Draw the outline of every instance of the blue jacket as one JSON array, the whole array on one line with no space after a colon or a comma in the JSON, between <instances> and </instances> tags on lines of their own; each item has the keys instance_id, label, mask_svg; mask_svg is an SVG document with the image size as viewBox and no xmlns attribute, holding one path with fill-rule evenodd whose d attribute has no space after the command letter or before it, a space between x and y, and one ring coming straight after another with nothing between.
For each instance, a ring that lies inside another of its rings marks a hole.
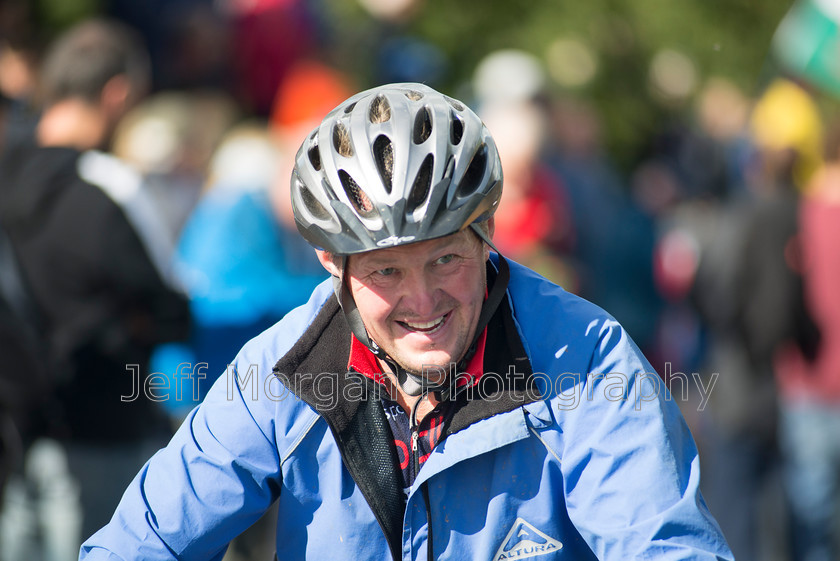
<instances>
[{"instance_id":1,"label":"blue jacket","mask_svg":"<svg viewBox=\"0 0 840 561\"><path fill-rule=\"evenodd\" d=\"M363 466L384 449L371 435L378 427L361 397L367 386L309 369L348 335L328 282L316 289L308 303L247 344L236 358L238 376L221 376L202 405L193 411L168 446L153 457L132 482L110 523L82 545L81 559L221 559L228 542L255 521L275 500L280 501L276 543L278 559L429 559L523 559L732 559L731 552L699 493L699 462L696 448L676 404L624 330L608 314L520 266L512 264L505 319L513 355L522 350L528 357L513 368L532 372L525 387L508 388L468 403L451 421L457 427L433 450L410 490L404 512L395 513L380 475Z\"/></svg>"}]
</instances>

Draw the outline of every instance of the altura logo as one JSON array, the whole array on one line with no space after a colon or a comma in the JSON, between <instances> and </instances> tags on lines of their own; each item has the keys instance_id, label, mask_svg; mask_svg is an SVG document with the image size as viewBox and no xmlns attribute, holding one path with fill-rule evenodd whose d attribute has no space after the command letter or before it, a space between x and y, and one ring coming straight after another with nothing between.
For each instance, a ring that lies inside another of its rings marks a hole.
<instances>
[{"instance_id":1,"label":"altura logo","mask_svg":"<svg viewBox=\"0 0 840 561\"><path fill-rule=\"evenodd\" d=\"M551 553L562 549L562 543L548 536L521 518L517 518L492 561L498 561L512 559L523 559Z\"/></svg>"},{"instance_id":2,"label":"altura logo","mask_svg":"<svg viewBox=\"0 0 840 561\"><path fill-rule=\"evenodd\" d=\"M389 247L398 245L410 242L415 240L415 236L399 236L391 236L378 241L376 245L380 247Z\"/></svg>"}]
</instances>

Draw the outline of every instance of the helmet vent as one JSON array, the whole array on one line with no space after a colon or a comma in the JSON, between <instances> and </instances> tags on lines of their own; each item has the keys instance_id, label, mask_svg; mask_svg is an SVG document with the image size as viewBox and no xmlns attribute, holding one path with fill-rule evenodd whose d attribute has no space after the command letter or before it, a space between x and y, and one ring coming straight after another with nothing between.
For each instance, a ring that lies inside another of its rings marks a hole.
<instances>
[{"instance_id":1,"label":"helmet vent","mask_svg":"<svg viewBox=\"0 0 840 561\"><path fill-rule=\"evenodd\" d=\"M352 157L354 154L349 132L343 123L339 122L335 126L333 130L333 142L335 150L341 155L348 158Z\"/></svg>"},{"instance_id":2,"label":"helmet vent","mask_svg":"<svg viewBox=\"0 0 840 561\"><path fill-rule=\"evenodd\" d=\"M320 153L317 145L310 147L307 153L310 162L313 167L316 171L321 171L321 162Z\"/></svg>"},{"instance_id":3,"label":"helmet vent","mask_svg":"<svg viewBox=\"0 0 840 561\"><path fill-rule=\"evenodd\" d=\"M309 212L317 219L325 220L329 218L329 214L320 202L316 199L308 188L304 184L299 182L298 185L302 202Z\"/></svg>"},{"instance_id":4,"label":"helmet vent","mask_svg":"<svg viewBox=\"0 0 840 561\"><path fill-rule=\"evenodd\" d=\"M407 202L406 212L410 214L423 204L428 197L431 185L432 171L434 161L433 156L428 154L421 165L413 184Z\"/></svg>"},{"instance_id":5,"label":"helmet vent","mask_svg":"<svg viewBox=\"0 0 840 561\"><path fill-rule=\"evenodd\" d=\"M369 198L351 176L345 170L339 170L339 177L343 187L347 195L357 212L363 216L370 216L374 211L374 206Z\"/></svg>"},{"instance_id":6,"label":"helmet vent","mask_svg":"<svg viewBox=\"0 0 840 561\"><path fill-rule=\"evenodd\" d=\"M423 143L430 137L432 130L432 124L430 110L425 106L422 111L418 112L415 117L413 133L413 142L418 145Z\"/></svg>"},{"instance_id":7,"label":"helmet vent","mask_svg":"<svg viewBox=\"0 0 840 561\"><path fill-rule=\"evenodd\" d=\"M411 91L405 92L405 96L409 99L413 101L418 101L423 98L423 94L419 92L413 90L409 90Z\"/></svg>"},{"instance_id":8,"label":"helmet vent","mask_svg":"<svg viewBox=\"0 0 840 561\"><path fill-rule=\"evenodd\" d=\"M344 109L344 113L347 114L351 113L354 109L357 103L355 102L350 104Z\"/></svg>"},{"instance_id":9,"label":"helmet vent","mask_svg":"<svg viewBox=\"0 0 840 561\"><path fill-rule=\"evenodd\" d=\"M487 144L482 144L474 155L459 185L456 193L458 197L469 195L475 192L480 186L487 167L488 155Z\"/></svg>"},{"instance_id":10,"label":"helmet vent","mask_svg":"<svg viewBox=\"0 0 840 561\"><path fill-rule=\"evenodd\" d=\"M458 111L464 111L465 107L459 102L447 96L444 96L447 101L452 107Z\"/></svg>"},{"instance_id":11,"label":"helmet vent","mask_svg":"<svg viewBox=\"0 0 840 561\"><path fill-rule=\"evenodd\" d=\"M384 135L380 135L375 140L373 146L374 157L378 171L382 179L385 189L389 195L392 190L393 167L394 163L393 158L393 145L388 137Z\"/></svg>"},{"instance_id":12,"label":"helmet vent","mask_svg":"<svg viewBox=\"0 0 840 561\"><path fill-rule=\"evenodd\" d=\"M372 124L380 124L389 121L391 117L391 107L386 97L379 95L372 101L369 111L369 119Z\"/></svg>"},{"instance_id":13,"label":"helmet vent","mask_svg":"<svg viewBox=\"0 0 840 561\"><path fill-rule=\"evenodd\" d=\"M450 138L453 145L457 145L460 143L463 136L464 128L463 122L459 116L453 114L451 120Z\"/></svg>"}]
</instances>

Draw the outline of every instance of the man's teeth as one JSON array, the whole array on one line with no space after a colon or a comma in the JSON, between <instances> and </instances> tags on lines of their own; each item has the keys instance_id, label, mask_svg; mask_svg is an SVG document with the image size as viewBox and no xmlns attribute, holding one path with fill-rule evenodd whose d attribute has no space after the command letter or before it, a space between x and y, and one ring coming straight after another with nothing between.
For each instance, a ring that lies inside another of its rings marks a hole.
<instances>
[{"instance_id":1,"label":"man's teeth","mask_svg":"<svg viewBox=\"0 0 840 561\"><path fill-rule=\"evenodd\" d=\"M436 320L428 322L402 322L408 327L414 330L418 330L427 331L435 328L442 324L446 316L442 316Z\"/></svg>"}]
</instances>

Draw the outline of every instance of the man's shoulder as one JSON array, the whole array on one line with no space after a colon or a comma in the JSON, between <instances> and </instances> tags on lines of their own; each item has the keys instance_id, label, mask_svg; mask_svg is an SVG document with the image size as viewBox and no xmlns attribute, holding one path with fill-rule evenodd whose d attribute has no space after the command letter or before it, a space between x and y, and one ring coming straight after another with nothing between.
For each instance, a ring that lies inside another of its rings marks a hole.
<instances>
[{"instance_id":1,"label":"man's shoulder","mask_svg":"<svg viewBox=\"0 0 840 561\"><path fill-rule=\"evenodd\" d=\"M30 141L21 141L5 146L0 155L0 177L2 177L2 192L6 194L26 194L30 197L41 196L43 191L53 191L79 179L75 171L76 162L80 154L77 150L66 148L39 147Z\"/></svg>"},{"instance_id":2,"label":"man's shoulder","mask_svg":"<svg viewBox=\"0 0 840 561\"><path fill-rule=\"evenodd\" d=\"M281 320L245 344L236 357L223 382L217 381L210 393L229 393L234 379L241 389L250 387L248 394L255 407L258 401L263 412L271 417L277 416L279 424L290 422L302 411L300 407L316 409L323 396L319 394L313 399L312 383L324 375L336 377L346 366L346 356L337 371L336 366L341 360L342 353L330 340L330 333L335 331L335 317L338 306L333 294L331 281L325 281L313 291L307 303L291 311ZM283 406L277 410L277 405L282 402ZM339 382L346 379L338 377Z\"/></svg>"},{"instance_id":3,"label":"man's shoulder","mask_svg":"<svg viewBox=\"0 0 840 561\"><path fill-rule=\"evenodd\" d=\"M517 317L531 318L535 321L543 321L548 323L561 322L565 325L582 322L586 324L594 320L614 320L609 313L597 305L579 296L568 291L523 265L509 261L511 273L508 289Z\"/></svg>"},{"instance_id":4,"label":"man's shoulder","mask_svg":"<svg viewBox=\"0 0 840 561\"><path fill-rule=\"evenodd\" d=\"M80 230L108 230L120 216L119 208L107 195L80 175L78 165L82 153L72 148L54 147L40 147L28 144L21 144L7 149L0 160L0 204L5 222L14 231L62 229L76 235Z\"/></svg>"},{"instance_id":5,"label":"man's shoulder","mask_svg":"<svg viewBox=\"0 0 840 561\"><path fill-rule=\"evenodd\" d=\"M535 371L546 372L585 372L613 349L622 347L622 356L638 358L635 348L623 327L604 309L582 298L567 291L523 266L511 262L511 279L508 288L515 320Z\"/></svg>"}]
</instances>

